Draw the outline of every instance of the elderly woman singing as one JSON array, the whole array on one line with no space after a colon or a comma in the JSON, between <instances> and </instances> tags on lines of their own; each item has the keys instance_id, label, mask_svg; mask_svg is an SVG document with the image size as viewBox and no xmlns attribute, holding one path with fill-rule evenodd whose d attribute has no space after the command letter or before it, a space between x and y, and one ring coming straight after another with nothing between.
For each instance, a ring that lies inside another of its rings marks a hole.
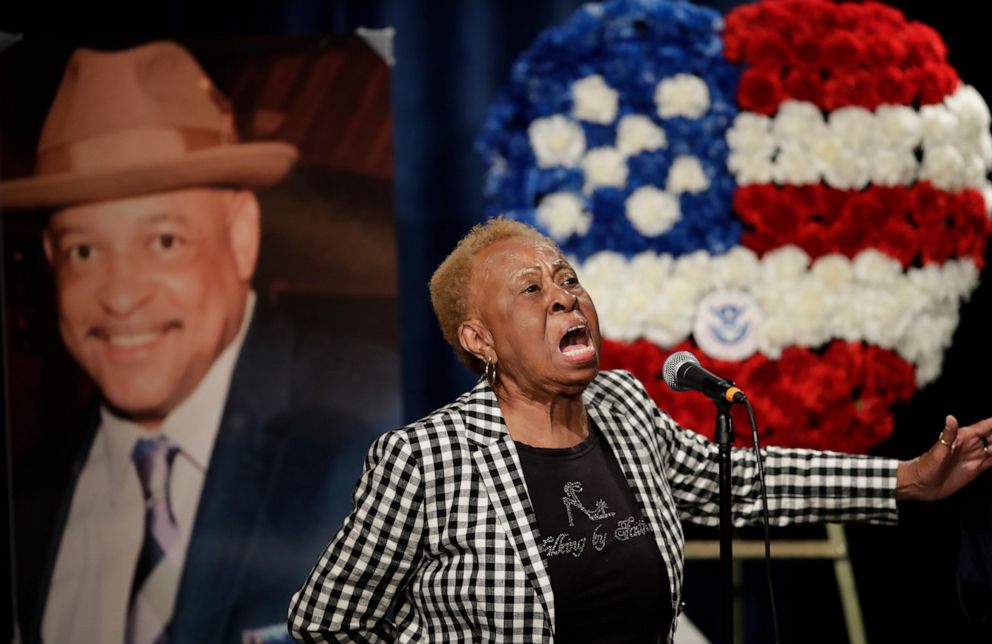
<instances>
[{"instance_id":1,"label":"elderly woman singing","mask_svg":"<svg viewBox=\"0 0 992 644\"><path fill-rule=\"evenodd\" d=\"M472 229L434 274L429 290L444 336L464 362L483 376L472 390L420 420L383 436L371 447L354 498L354 508L291 602L289 631L300 641L671 642L681 606L683 521L715 526L719 520L717 447L702 436L682 428L654 404L640 383L628 372L599 370L600 334L595 305L555 243L524 224L497 218ZM764 450L769 511L774 524L856 521L895 522L897 500L938 499L954 492L992 465L984 446L992 431L992 418L962 429L950 415L937 444L913 461L771 447ZM739 448L734 454L734 524L743 525L761 519L753 453Z\"/></svg>"}]
</instances>

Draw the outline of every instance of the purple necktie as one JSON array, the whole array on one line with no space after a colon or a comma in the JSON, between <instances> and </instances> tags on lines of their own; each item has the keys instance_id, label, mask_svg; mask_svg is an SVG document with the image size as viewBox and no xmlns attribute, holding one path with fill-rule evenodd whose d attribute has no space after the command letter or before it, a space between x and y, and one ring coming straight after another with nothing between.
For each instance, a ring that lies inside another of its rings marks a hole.
<instances>
[{"instance_id":1,"label":"purple necktie","mask_svg":"<svg viewBox=\"0 0 992 644\"><path fill-rule=\"evenodd\" d=\"M169 497L169 482L173 461L179 450L163 436L138 440L134 448L132 458L142 486L145 500L145 533L133 580L125 636L125 644L164 644L167 640L165 631L170 620L180 565L169 559L170 550L179 540L180 535Z\"/></svg>"}]
</instances>

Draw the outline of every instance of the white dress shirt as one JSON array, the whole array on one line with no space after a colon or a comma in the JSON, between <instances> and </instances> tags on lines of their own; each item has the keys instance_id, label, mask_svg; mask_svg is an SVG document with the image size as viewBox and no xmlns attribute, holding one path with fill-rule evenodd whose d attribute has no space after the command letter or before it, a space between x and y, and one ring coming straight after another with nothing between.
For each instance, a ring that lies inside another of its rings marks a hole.
<instances>
[{"instance_id":1,"label":"white dress shirt","mask_svg":"<svg viewBox=\"0 0 992 644\"><path fill-rule=\"evenodd\" d=\"M255 293L249 294L239 334L220 355L191 394L167 415L160 427L152 432L101 407L101 422L74 492L48 595L41 633L45 642L122 643L134 570L144 535L145 502L141 484L130 455L138 439L163 433L179 450L173 463L169 492L181 537L170 558L184 562L208 465L218 431L233 372L254 309ZM173 606L180 579L177 575L167 593Z\"/></svg>"}]
</instances>

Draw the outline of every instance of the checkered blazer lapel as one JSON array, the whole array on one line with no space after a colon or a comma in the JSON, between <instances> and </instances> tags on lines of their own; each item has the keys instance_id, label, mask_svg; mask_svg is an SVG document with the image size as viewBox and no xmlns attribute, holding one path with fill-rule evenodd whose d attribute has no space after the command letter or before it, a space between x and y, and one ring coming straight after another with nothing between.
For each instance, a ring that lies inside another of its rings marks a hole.
<instances>
[{"instance_id":1,"label":"checkered blazer lapel","mask_svg":"<svg viewBox=\"0 0 992 644\"><path fill-rule=\"evenodd\" d=\"M525 481L515 445L508 431L494 392L482 378L470 393L465 405L466 435L474 445L473 458L498 519L514 547L531 583L541 602L550 624L555 624L553 595L549 575L539 552L535 536L537 532L533 509L526 493Z\"/></svg>"},{"instance_id":2,"label":"checkered blazer lapel","mask_svg":"<svg viewBox=\"0 0 992 644\"><path fill-rule=\"evenodd\" d=\"M657 546L666 566L672 596L677 604L680 597L682 577L682 552L684 540L681 524L674 511L675 507L669 484L661 474L661 454L651 451L657 446L655 435L644 435L644 430L631 421L630 414L645 414L645 401L637 400L632 391L624 391L622 382L613 382L612 374L602 375L591 383L583 394L587 412L605 437L623 472L646 519L651 527ZM648 410L654 403L647 401ZM642 419L641 426L649 426Z\"/></svg>"}]
</instances>

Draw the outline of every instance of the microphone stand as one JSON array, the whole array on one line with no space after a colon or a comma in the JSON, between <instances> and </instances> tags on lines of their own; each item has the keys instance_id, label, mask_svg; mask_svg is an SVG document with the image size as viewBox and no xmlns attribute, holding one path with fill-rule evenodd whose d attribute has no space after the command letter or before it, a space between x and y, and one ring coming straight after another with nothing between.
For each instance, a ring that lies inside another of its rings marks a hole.
<instances>
[{"instance_id":1,"label":"microphone stand","mask_svg":"<svg viewBox=\"0 0 992 644\"><path fill-rule=\"evenodd\" d=\"M717 411L715 430L715 441L718 447L719 473L720 555L721 569L720 574L721 596L721 643L726 644L733 644L734 623L733 602L733 575L731 489L731 450L734 440L733 420L730 411L732 403L724 399L713 398Z\"/></svg>"}]
</instances>

